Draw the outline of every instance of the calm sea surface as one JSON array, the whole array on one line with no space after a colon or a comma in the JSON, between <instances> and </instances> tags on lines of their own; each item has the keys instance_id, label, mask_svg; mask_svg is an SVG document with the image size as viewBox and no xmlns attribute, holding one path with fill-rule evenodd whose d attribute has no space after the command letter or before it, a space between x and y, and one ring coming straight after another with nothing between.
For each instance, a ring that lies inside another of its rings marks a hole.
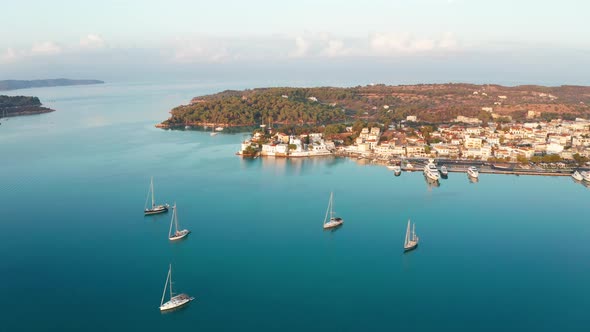
<instances>
[{"instance_id":1,"label":"calm sea surface","mask_svg":"<svg viewBox=\"0 0 590 332\"><path fill-rule=\"evenodd\" d=\"M479 183L470 183L465 174L453 173L437 187L429 187L420 173L405 173L398 177L384 167L361 165L352 160L328 158L291 160L275 159L242 160L234 155L244 134L224 134L213 137L197 131L165 131L154 128L154 124L166 118L168 110L196 95L249 85L229 84L202 85L185 83L156 85L140 83L19 90L10 95L35 95L57 112L3 120L0 129L0 295L1 331L136 331L186 329L192 331L468 331L588 331L590 324L590 190L569 178L481 175ZM166 238L172 213L144 218L142 213L151 175L155 177L157 202L178 203L180 224L193 231L187 240L172 244ZM185 309L164 315L158 310L169 262L173 264L174 287L197 298ZM330 191L335 191L335 211L346 220L344 226L330 233L321 229ZM401 253L407 218L414 220L421 243L416 252Z\"/></svg>"}]
</instances>

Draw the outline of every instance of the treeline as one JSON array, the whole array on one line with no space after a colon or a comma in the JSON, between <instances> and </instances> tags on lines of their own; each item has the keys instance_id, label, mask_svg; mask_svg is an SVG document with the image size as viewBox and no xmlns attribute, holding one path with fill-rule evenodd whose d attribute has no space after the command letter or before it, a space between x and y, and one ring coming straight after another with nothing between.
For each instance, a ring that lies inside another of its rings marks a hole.
<instances>
[{"instance_id":1,"label":"treeline","mask_svg":"<svg viewBox=\"0 0 590 332\"><path fill-rule=\"evenodd\" d=\"M22 96L12 96L0 95L0 109L7 108L15 107L32 106L40 106L41 103L38 97Z\"/></svg>"},{"instance_id":2,"label":"treeline","mask_svg":"<svg viewBox=\"0 0 590 332\"><path fill-rule=\"evenodd\" d=\"M249 90L239 93L232 91L226 91L219 94L194 99L192 104L176 107L171 112L171 117L163 123L171 126L195 123L208 123L233 126L245 126L272 122L284 124L321 124L342 121L344 120L344 113L341 108L320 102L320 97L316 97L318 101L308 99L313 97L307 89L259 89L257 90Z\"/></svg>"},{"instance_id":3,"label":"treeline","mask_svg":"<svg viewBox=\"0 0 590 332\"><path fill-rule=\"evenodd\" d=\"M52 112L54 110L44 107L42 107L39 98L35 97L25 96L10 96L0 95L0 118L5 117L23 115L28 115Z\"/></svg>"},{"instance_id":4,"label":"treeline","mask_svg":"<svg viewBox=\"0 0 590 332\"><path fill-rule=\"evenodd\" d=\"M186 124L223 124L233 126L256 125L270 122L288 124L309 124L316 125L358 120L375 121L386 124L403 120L410 115L417 116L420 121L432 123L448 122L460 115L476 117L485 122L492 121L490 113L482 111L482 107L492 107L498 96L504 93L509 98L504 102L514 105L523 105L521 109L508 113L516 120L526 120L527 108L528 103L559 105L567 104L572 113L560 115L567 118L587 115L590 111L589 87L544 87L534 86L504 87L496 85L452 84L420 84L393 86L381 85L359 86L347 88L328 87L302 88L279 87L273 88L263 88L240 91L230 90L211 95L193 98L191 104L177 107L171 111L171 116L164 124L172 126L178 126ZM556 100L549 100L548 96L540 97L541 92L554 94L560 97ZM556 114L546 114L542 118L553 118ZM483 91L487 91L488 95L483 96Z\"/></svg>"}]
</instances>

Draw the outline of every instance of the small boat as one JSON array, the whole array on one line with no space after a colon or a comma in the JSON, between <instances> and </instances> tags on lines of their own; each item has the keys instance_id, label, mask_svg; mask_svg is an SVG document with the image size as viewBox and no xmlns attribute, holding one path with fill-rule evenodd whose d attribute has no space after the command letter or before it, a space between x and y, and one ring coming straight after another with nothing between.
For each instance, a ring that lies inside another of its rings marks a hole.
<instances>
[{"instance_id":1,"label":"small boat","mask_svg":"<svg viewBox=\"0 0 590 332\"><path fill-rule=\"evenodd\" d=\"M153 177L151 177L150 188L148 192L148 196L146 199L146 203L144 209L144 215L151 215L156 214L163 213L168 211L169 205L167 204L160 205L156 205L155 200ZM150 194L151 192L151 199L152 203L151 208L148 208L147 204L149 199Z\"/></svg>"},{"instance_id":2,"label":"small boat","mask_svg":"<svg viewBox=\"0 0 590 332\"><path fill-rule=\"evenodd\" d=\"M396 176L400 176L402 171L400 166L395 166L393 167L394 175Z\"/></svg>"},{"instance_id":3,"label":"small boat","mask_svg":"<svg viewBox=\"0 0 590 332\"><path fill-rule=\"evenodd\" d=\"M434 181L438 181L440 177L440 175L437 168L436 169L436 165L431 161L424 167L424 175L429 179Z\"/></svg>"},{"instance_id":4,"label":"small boat","mask_svg":"<svg viewBox=\"0 0 590 332\"><path fill-rule=\"evenodd\" d=\"M195 298L188 295L183 293L182 294L174 295L172 287L173 283L172 284L171 265L170 263L169 271L167 276L160 307L159 306L160 311L167 311L175 309L183 306L187 304ZM164 303L167 288L169 288L170 299Z\"/></svg>"},{"instance_id":5,"label":"small boat","mask_svg":"<svg viewBox=\"0 0 590 332\"><path fill-rule=\"evenodd\" d=\"M477 178L479 177L479 173L476 167L474 166L472 166L468 168L467 172L468 176L473 178Z\"/></svg>"},{"instance_id":6,"label":"small boat","mask_svg":"<svg viewBox=\"0 0 590 332\"><path fill-rule=\"evenodd\" d=\"M219 132L224 130L224 127L216 127L215 130Z\"/></svg>"},{"instance_id":7,"label":"small boat","mask_svg":"<svg viewBox=\"0 0 590 332\"><path fill-rule=\"evenodd\" d=\"M323 226L324 229L328 229L336 227L342 225L344 221L342 218L334 216L333 205L333 193L331 193L330 196L329 202L324 221ZM329 216L329 221L328 219Z\"/></svg>"},{"instance_id":8,"label":"small boat","mask_svg":"<svg viewBox=\"0 0 590 332\"><path fill-rule=\"evenodd\" d=\"M440 171L441 177L446 179L447 177L448 179L448 171L447 167L443 165L442 167L441 165Z\"/></svg>"},{"instance_id":9,"label":"small boat","mask_svg":"<svg viewBox=\"0 0 590 332\"><path fill-rule=\"evenodd\" d=\"M576 170L571 176L572 176L572 178L578 181L583 181L584 179L584 178L581 173Z\"/></svg>"},{"instance_id":10,"label":"small boat","mask_svg":"<svg viewBox=\"0 0 590 332\"><path fill-rule=\"evenodd\" d=\"M169 232L169 240L173 241L181 239L187 236L190 232L188 229L179 230L178 223L177 210L176 203L173 207L173 215L171 221ZM173 234L172 232L173 224L175 227L175 231Z\"/></svg>"},{"instance_id":11,"label":"small boat","mask_svg":"<svg viewBox=\"0 0 590 332\"><path fill-rule=\"evenodd\" d=\"M492 164L491 167L496 170L505 171L510 171L514 169L514 165L510 164Z\"/></svg>"},{"instance_id":12,"label":"small boat","mask_svg":"<svg viewBox=\"0 0 590 332\"><path fill-rule=\"evenodd\" d=\"M585 171L581 172L581 174L583 178L584 181L589 182L590 182L590 171Z\"/></svg>"},{"instance_id":13,"label":"small boat","mask_svg":"<svg viewBox=\"0 0 590 332\"><path fill-rule=\"evenodd\" d=\"M415 230L415 222L413 225L413 229L411 229L411 222L409 219L408 221L406 233L404 244L404 251L406 252L414 249L418 247L419 239L416 235Z\"/></svg>"},{"instance_id":14,"label":"small boat","mask_svg":"<svg viewBox=\"0 0 590 332\"><path fill-rule=\"evenodd\" d=\"M408 172L412 172L414 168L412 164L411 163L407 163L406 166L406 171Z\"/></svg>"},{"instance_id":15,"label":"small boat","mask_svg":"<svg viewBox=\"0 0 590 332\"><path fill-rule=\"evenodd\" d=\"M391 170L394 170L396 166L392 165L388 165L387 168L387 169Z\"/></svg>"},{"instance_id":16,"label":"small boat","mask_svg":"<svg viewBox=\"0 0 590 332\"><path fill-rule=\"evenodd\" d=\"M191 126L187 125L186 124L185 129L189 130L187 129L191 129Z\"/></svg>"}]
</instances>

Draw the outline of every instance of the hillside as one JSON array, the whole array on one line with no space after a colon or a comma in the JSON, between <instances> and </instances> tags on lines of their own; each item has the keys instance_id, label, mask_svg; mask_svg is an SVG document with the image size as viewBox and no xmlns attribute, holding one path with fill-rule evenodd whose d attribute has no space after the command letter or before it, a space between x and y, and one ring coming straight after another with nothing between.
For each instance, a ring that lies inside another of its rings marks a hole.
<instances>
[{"instance_id":1,"label":"hillside","mask_svg":"<svg viewBox=\"0 0 590 332\"><path fill-rule=\"evenodd\" d=\"M30 80L0 80L0 91L5 90L12 90L28 88L50 87L57 86L83 85L96 84L102 84L105 82L98 80L79 80L65 79L61 78L59 79L52 79Z\"/></svg>"},{"instance_id":2,"label":"hillside","mask_svg":"<svg viewBox=\"0 0 590 332\"><path fill-rule=\"evenodd\" d=\"M516 121L526 119L528 110L537 112L536 117L543 119L586 117L590 116L590 87L580 86L571 86L549 87L532 85L509 87L496 85L452 84L420 84L395 86L375 85L346 88L325 87L309 88L290 88L286 87L262 88L240 91L225 91L215 94L192 98L190 104L176 107L170 111L171 115L160 127L172 127L188 125L203 125L216 124L228 126L238 126L255 125L269 122L285 124L324 124L361 119L386 123L402 120L411 115L417 116L419 121L435 123L450 121L460 115L480 118L485 121L491 121L491 113L481 110L492 108L493 112L500 116L510 116Z\"/></svg>"},{"instance_id":3,"label":"hillside","mask_svg":"<svg viewBox=\"0 0 590 332\"><path fill-rule=\"evenodd\" d=\"M38 97L18 96L8 96L0 95L0 118L5 117L24 115L29 115L45 113L51 112L55 110L53 110L42 106L42 105Z\"/></svg>"}]
</instances>

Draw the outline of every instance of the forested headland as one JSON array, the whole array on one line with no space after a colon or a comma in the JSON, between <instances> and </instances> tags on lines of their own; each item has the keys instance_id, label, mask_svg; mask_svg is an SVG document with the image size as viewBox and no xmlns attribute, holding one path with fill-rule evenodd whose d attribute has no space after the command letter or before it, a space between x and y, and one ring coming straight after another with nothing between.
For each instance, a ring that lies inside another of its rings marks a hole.
<instances>
[{"instance_id":1,"label":"forested headland","mask_svg":"<svg viewBox=\"0 0 590 332\"><path fill-rule=\"evenodd\" d=\"M158 126L166 128L193 125L247 126L272 123L297 125L323 125L333 123L352 122L357 120L376 121L385 124L403 120L408 116L416 116L421 122L438 123L448 122L460 115L479 118L483 121L492 121L491 112L483 109L492 109L495 114L508 117L516 121L525 120L529 111L538 113L540 119L587 117L590 115L590 87L578 86L568 86L550 87L532 85L508 87L498 85L450 84L386 85L373 85L344 88L332 87L300 88L281 87L273 88L262 88L239 91L225 91L215 94L192 98L190 104L176 107L170 111L171 117Z\"/></svg>"}]
</instances>

